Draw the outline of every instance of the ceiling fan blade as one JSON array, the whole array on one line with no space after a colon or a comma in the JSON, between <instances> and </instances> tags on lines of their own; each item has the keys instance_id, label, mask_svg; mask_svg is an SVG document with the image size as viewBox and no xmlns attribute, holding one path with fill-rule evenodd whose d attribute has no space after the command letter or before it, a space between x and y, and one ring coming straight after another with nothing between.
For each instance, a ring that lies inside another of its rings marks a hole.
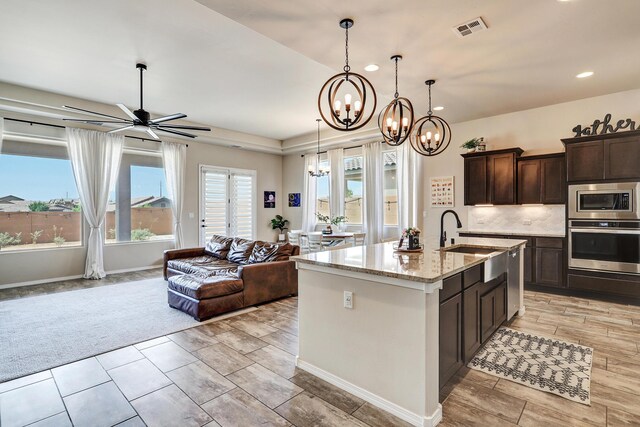
<instances>
[{"instance_id":1,"label":"ceiling fan blade","mask_svg":"<svg viewBox=\"0 0 640 427\"><path fill-rule=\"evenodd\" d=\"M202 131L211 131L211 129L207 127L191 126L171 125L160 125L156 127L159 127L173 129L195 130Z\"/></svg>"},{"instance_id":2,"label":"ceiling fan blade","mask_svg":"<svg viewBox=\"0 0 640 427\"><path fill-rule=\"evenodd\" d=\"M75 119L63 118L64 121L71 121L85 123L90 124L101 125L105 123L111 123L124 124L129 123L131 122L123 119L122 119L118 121L102 120L93 120Z\"/></svg>"},{"instance_id":3,"label":"ceiling fan blade","mask_svg":"<svg viewBox=\"0 0 640 427\"><path fill-rule=\"evenodd\" d=\"M112 134L110 133L115 133L120 132L125 130L134 128L135 126L133 124L119 128L113 129L107 132L107 133Z\"/></svg>"},{"instance_id":4,"label":"ceiling fan blade","mask_svg":"<svg viewBox=\"0 0 640 427\"><path fill-rule=\"evenodd\" d=\"M173 134L179 135L191 138L196 138L196 135L194 135L187 133L173 130L167 129L160 127L156 127L157 130L160 131Z\"/></svg>"},{"instance_id":5,"label":"ceiling fan blade","mask_svg":"<svg viewBox=\"0 0 640 427\"><path fill-rule=\"evenodd\" d=\"M150 136L157 140L161 140L160 139L158 136L152 129L148 128L146 131Z\"/></svg>"},{"instance_id":6,"label":"ceiling fan blade","mask_svg":"<svg viewBox=\"0 0 640 427\"><path fill-rule=\"evenodd\" d=\"M155 124L167 121L174 120L187 117L188 116L182 113L175 113L175 114L164 116L150 120L149 122Z\"/></svg>"},{"instance_id":7,"label":"ceiling fan blade","mask_svg":"<svg viewBox=\"0 0 640 427\"><path fill-rule=\"evenodd\" d=\"M97 112L87 110L75 107L74 107L63 105L63 108L69 109L71 110L78 111L91 114L110 118L120 120L126 120L119 117L109 115Z\"/></svg>"},{"instance_id":8,"label":"ceiling fan blade","mask_svg":"<svg viewBox=\"0 0 640 427\"><path fill-rule=\"evenodd\" d=\"M123 104L116 104L128 117L134 121L139 121L139 119Z\"/></svg>"}]
</instances>

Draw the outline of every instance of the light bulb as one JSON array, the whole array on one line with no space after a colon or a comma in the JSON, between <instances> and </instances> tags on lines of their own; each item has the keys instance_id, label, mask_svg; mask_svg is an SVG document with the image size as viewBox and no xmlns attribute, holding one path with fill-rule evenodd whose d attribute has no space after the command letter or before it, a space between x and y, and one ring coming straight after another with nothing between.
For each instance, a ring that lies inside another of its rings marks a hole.
<instances>
[{"instance_id":1,"label":"light bulb","mask_svg":"<svg viewBox=\"0 0 640 427\"><path fill-rule=\"evenodd\" d=\"M336 114L337 115L339 116L340 115L341 105L341 101L337 100L334 103L334 110Z\"/></svg>"},{"instance_id":2,"label":"light bulb","mask_svg":"<svg viewBox=\"0 0 640 427\"><path fill-rule=\"evenodd\" d=\"M428 140L431 140L432 135L430 131L426 133L426 136Z\"/></svg>"},{"instance_id":3,"label":"light bulb","mask_svg":"<svg viewBox=\"0 0 640 427\"><path fill-rule=\"evenodd\" d=\"M396 129L397 131L398 125L397 121L393 121L392 124L392 129L395 133Z\"/></svg>"},{"instance_id":4,"label":"light bulb","mask_svg":"<svg viewBox=\"0 0 640 427\"><path fill-rule=\"evenodd\" d=\"M424 144L426 141L426 137L424 134L420 136L421 142Z\"/></svg>"},{"instance_id":5,"label":"light bulb","mask_svg":"<svg viewBox=\"0 0 640 427\"><path fill-rule=\"evenodd\" d=\"M361 108L361 104L362 105L360 100L356 100L354 104L354 107L356 112L360 112Z\"/></svg>"},{"instance_id":6,"label":"light bulb","mask_svg":"<svg viewBox=\"0 0 640 427\"><path fill-rule=\"evenodd\" d=\"M345 97L345 106L350 106L351 104L352 97L351 94L346 94Z\"/></svg>"},{"instance_id":7,"label":"light bulb","mask_svg":"<svg viewBox=\"0 0 640 427\"><path fill-rule=\"evenodd\" d=\"M407 119L406 117L402 119L402 126L406 129L408 126L408 117Z\"/></svg>"},{"instance_id":8,"label":"light bulb","mask_svg":"<svg viewBox=\"0 0 640 427\"><path fill-rule=\"evenodd\" d=\"M393 120L390 117L386 119L386 125L388 129L390 129L392 125Z\"/></svg>"},{"instance_id":9,"label":"light bulb","mask_svg":"<svg viewBox=\"0 0 640 427\"><path fill-rule=\"evenodd\" d=\"M439 133L436 133L435 136L435 140L436 142L439 141L440 137Z\"/></svg>"}]
</instances>

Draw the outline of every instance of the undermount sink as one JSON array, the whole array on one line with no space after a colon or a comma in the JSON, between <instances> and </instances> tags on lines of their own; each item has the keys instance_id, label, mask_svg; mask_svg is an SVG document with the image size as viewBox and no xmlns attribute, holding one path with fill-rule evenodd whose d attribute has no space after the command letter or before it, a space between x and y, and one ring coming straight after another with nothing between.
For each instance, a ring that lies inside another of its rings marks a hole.
<instances>
[{"instance_id":1,"label":"undermount sink","mask_svg":"<svg viewBox=\"0 0 640 427\"><path fill-rule=\"evenodd\" d=\"M496 252L496 249L492 249L470 245L462 245L449 248L444 248L441 250L448 252L453 252L470 254L481 255L488 255L492 253Z\"/></svg>"}]
</instances>

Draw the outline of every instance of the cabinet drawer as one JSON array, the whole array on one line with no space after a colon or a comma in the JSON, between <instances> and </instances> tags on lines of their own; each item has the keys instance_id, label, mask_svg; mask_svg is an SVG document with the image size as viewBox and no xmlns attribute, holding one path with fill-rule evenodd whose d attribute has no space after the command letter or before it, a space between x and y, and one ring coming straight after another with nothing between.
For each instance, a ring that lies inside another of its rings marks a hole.
<instances>
[{"instance_id":1,"label":"cabinet drawer","mask_svg":"<svg viewBox=\"0 0 640 427\"><path fill-rule=\"evenodd\" d=\"M464 290L471 286L483 280L483 264L478 265L466 270L462 274L463 280L463 284Z\"/></svg>"},{"instance_id":2,"label":"cabinet drawer","mask_svg":"<svg viewBox=\"0 0 640 427\"><path fill-rule=\"evenodd\" d=\"M459 273L455 275L450 277L443 280L443 287L439 294L439 301L442 302L459 293L462 291L462 275L463 274Z\"/></svg>"},{"instance_id":3,"label":"cabinet drawer","mask_svg":"<svg viewBox=\"0 0 640 427\"><path fill-rule=\"evenodd\" d=\"M564 238L549 238L537 237L535 242L535 246L541 248L553 248L562 249L564 246Z\"/></svg>"}]
</instances>

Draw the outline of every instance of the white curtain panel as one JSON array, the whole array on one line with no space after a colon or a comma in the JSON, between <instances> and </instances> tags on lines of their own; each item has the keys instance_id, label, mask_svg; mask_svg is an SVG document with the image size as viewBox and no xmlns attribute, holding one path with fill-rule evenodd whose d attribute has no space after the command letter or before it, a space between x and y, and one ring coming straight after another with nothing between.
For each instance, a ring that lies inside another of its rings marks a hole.
<instances>
[{"instance_id":1,"label":"white curtain panel","mask_svg":"<svg viewBox=\"0 0 640 427\"><path fill-rule=\"evenodd\" d=\"M124 142L124 136L72 128L66 128L69 156L80 199L83 213L90 227L84 278L90 279L99 279L105 277L103 258L103 246L104 242L103 227L108 203L109 191L114 185L117 178Z\"/></svg>"},{"instance_id":2,"label":"white curtain panel","mask_svg":"<svg viewBox=\"0 0 640 427\"><path fill-rule=\"evenodd\" d=\"M379 141L363 145L363 152L364 186L363 190L364 198L364 219L363 223L368 245L381 242L383 238L384 226L384 195L383 172L382 145Z\"/></svg>"},{"instance_id":3,"label":"white curtain panel","mask_svg":"<svg viewBox=\"0 0 640 427\"><path fill-rule=\"evenodd\" d=\"M330 165L330 173L329 177L330 185L330 209L331 217L344 216L345 209L344 200L345 191L344 172L344 159L343 148L328 150L328 157Z\"/></svg>"},{"instance_id":4,"label":"white curtain panel","mask_svg":"<svg viewBox=\"0 0 640 427\"><path fill-rule=\"evenodd\" d=\"M2 149L2 145L4 130L4 118L2 117L0 117L0 154L1 156Z\"/></svg>"},{"instance_id":5,"label":"white curtain panel","mask_svg":"<svg viewBox=\"0 0 640 427\"><path fill-rule=\"evenodd\" d=\"M397 178L396 178L398 202L398 230L400 235L403 229L412 226L421 227L421 218L419 214L419 192L425 191L420 184L421 170L421 158L411 147L408 143L397 147Z\"/></svg>"},{"instance_id":6,"label":"white curtain panel","mask_svg":"<svg viewBox=\"0 0 640 427\"><path fill-rule=\"evenodd\" d=\"M303 212L302 219L302 230L309 232L315 231L316 223L317 225L316 210L316 200L317 196L316 187L316 180L317 178L310 176L309 171L315 171L317 166L317 156L310 154L304 157L305 161L303 185L303 193L302 208Z\"/></svg>"},{"instance_id":7,"label":"white curtain panel","mask_svg":"<svg viewBox=\"0 0 640 427\"><path fill-rule=\"evenodd\" d=\"M185 183L186 157L186 145L179 143L163 142L161 146L168 194L170 199L174 222L174 237L176 250L184 247L184 242L181 221L183 206Z\"/></svg>"}]
</instances>

